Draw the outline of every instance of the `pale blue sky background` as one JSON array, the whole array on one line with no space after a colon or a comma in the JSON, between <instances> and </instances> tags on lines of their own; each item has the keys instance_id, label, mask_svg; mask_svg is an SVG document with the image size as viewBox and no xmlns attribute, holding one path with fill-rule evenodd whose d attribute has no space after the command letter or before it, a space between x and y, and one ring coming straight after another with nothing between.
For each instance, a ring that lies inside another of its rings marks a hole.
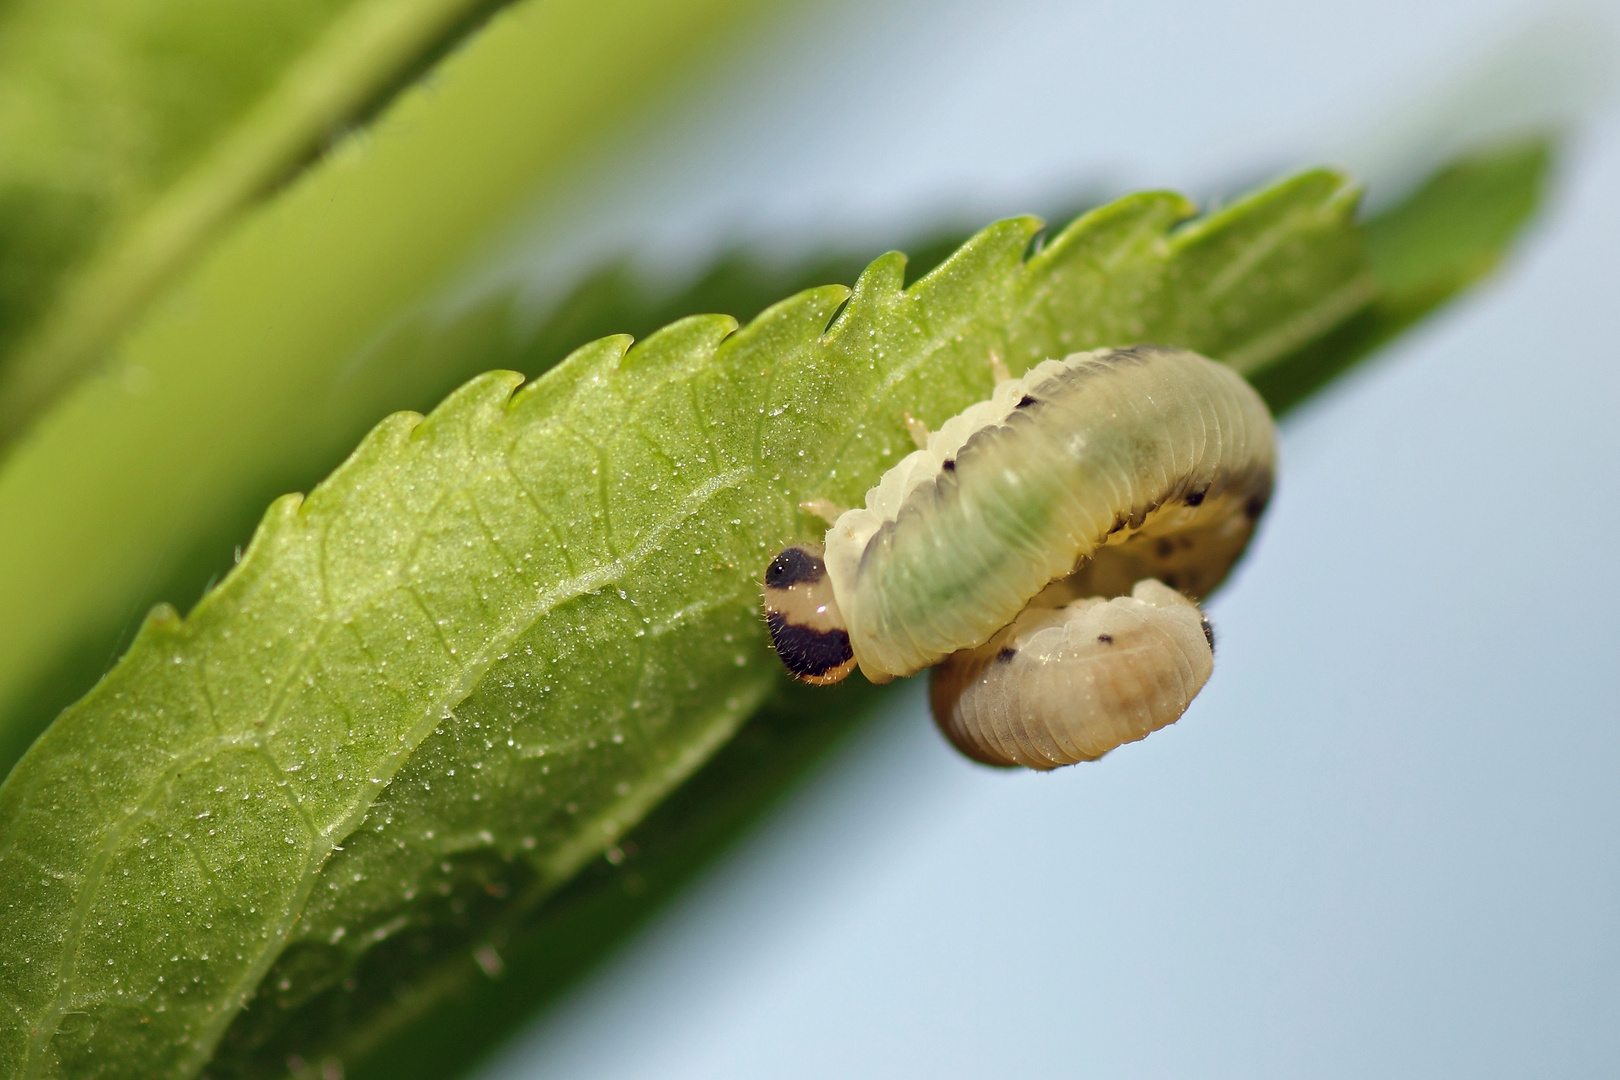
<instances>
[{"instance_id":1,"label":"pale blue sky background","mask_svg":"<svg viewBox=\"0 0 1620 1080\"><path fill-rule=\"evenodd\" d=\"M1620 444L1620 116L1610 99L1575 144L1554 207L1508 271L1283 425L1281 490L1252 557L1212 608L1222 643L1214 680L1180 724L1099 763L1045 776L987 771L956 757L932 731L917 684L669 911L482 1072L484 1079L693 1077L1612 1077L1620 1074ZM1443 148L1433 103L1551 9L1525 0L1258 0L1249 3L876 0L812 5L621 146L559 216L537 222L520 264L540 302L568 260L626 247L664 268L698 262L717 234L796 252L820 236L886 243L941 217L978 222L1090 191L1171 185L1204 195L1322 158L1398 178L1401 155ZM1567 32L1524 68L1555 97L1592 34ZM1587 9L1614 24L1620 4Z\"/></svg>"}]
</instances>

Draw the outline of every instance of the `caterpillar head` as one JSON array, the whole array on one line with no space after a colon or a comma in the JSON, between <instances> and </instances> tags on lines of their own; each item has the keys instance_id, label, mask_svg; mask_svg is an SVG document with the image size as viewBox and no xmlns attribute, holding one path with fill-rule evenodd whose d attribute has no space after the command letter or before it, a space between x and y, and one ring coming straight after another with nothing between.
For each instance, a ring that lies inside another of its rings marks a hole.
<instances>
[{"instance_id":1,"label":"caterpillar head","mask_svg":"<svg viewBox=\"0 0 1620 1080\"><path fill-rule=\"evenodd\" d=\"M817 545L800 543L787 547L773 558L766 571L764 581L764 609L771 642L784 666L794 677L811 684L823 685L839 682L853 670L855 661L847 629L837 604L823 558L823 550Z\"/></svg>"}]
</instances>

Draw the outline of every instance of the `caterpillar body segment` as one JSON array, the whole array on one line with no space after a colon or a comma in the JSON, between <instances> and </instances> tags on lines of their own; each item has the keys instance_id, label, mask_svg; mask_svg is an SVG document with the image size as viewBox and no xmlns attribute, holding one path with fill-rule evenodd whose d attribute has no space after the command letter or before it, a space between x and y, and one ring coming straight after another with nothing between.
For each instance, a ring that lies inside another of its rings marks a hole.
<instances>
[{"instance_id":1,"label":"caterpillar body segment","mask_svg":"<svg viewBox=\"0 0 1620 1080\"><path fill-rule=\"evenodd\" d=\"M932 670L930 692L932 711L941 731L964 755L987 764L1045 770L1098 758L1120 745L1140 739L1180 718L1213 670L1213 635L1195 602L1151 578L1138 583L1129 597L1079 599L1054 608L1034 601L1013 622L980 647L955 653Z\"/></svg>"},{"instance_id":2,"label":"caterpillar body segment","mask_svg":"<svg viewBox=\"0 0 1620 1080\"><path fill-rule=\"evenodd\" d=\"M1269 414L1255 391L1233 371L1186 350L1141 347L1078 354L1039 365L1024 376L1000 383L992 397L951 419L866 493L866 506L843 513L826 536L825 564L860 668L873 682L908 675L990 638L1051 581L1081 572L1106 596L1128 593L1136 580L1153 575L1196 596L1215 587L1241 552L1271 491L1275 447Z\"/></svg>"}]
</instances>

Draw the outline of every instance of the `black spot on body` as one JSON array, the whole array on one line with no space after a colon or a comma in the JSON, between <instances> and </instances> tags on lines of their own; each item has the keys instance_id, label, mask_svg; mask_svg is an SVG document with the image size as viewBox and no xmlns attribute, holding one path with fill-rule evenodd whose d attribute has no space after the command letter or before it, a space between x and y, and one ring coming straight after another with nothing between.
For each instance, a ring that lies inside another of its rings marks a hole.
<instances>
[{"instance_id":1,"label":"black spot on body","mask_svg":"<svg viewBox=\"0 0 1620 1080\"><path fill-rule=\"evenodd\" d=\"M766 571L764 583L767 588L786 589L796 584L817 582L825 576L825 565L821 558L798 546L790 546L773 558Z\"/></svg>"},{"instance_id":2,"label":"black spot on body","mask_svg":"<svg viewBox=\"0 0 1620 1080\"><path fill-rule=\"evenodd\" d=\"M1257 519L1263 512L1266 506L1266 499L1261 496L1254 496L1249 499L1245 505L1244 512L1247 517L1252 521Z\"/></svg>"},{"instance_id":3,"label":"black spot on body","mask_svg":"<svg viewBox=\"0 0 1620 1080\"><path fill-rule=\"evenodd\" d=\"M946 459L942 464L942 468L947 472L954 472L956 469L956 463L954 459Z\"/></svg>"},{"instance_id":4,"label":"black spot on body","mask_svg":"<svg viewBox=\"0 0 1620 1080\"><path fill-rule=\"evenodd\" d=\"M1098 642L1104 644L1112 644L1114 640L1113 636L1109 634L1100 634L1096 637Z\"/></svg>"},{"instance_id":5,"label":"black spot on body","mask_svg":"<svg viewBox=\"0 0 1620 1080\"><path fill-rule=\"evenodd\" d=\"M1201 505L1207 494L1206 489L1189 493L1185 499L1186 505L1194 507Z\"/></svg>"},{"instance_id":6,"label":"black spot on body","mask_svg":"<svg viewBox=\"0 0 1620 1080\"><path fill-rule=\"evenodd\" d=\"M1201 615L1200 618L1201 627L1212 654L1215 648L1215 637L1212 625L1207 617Z\"/></svg>"},{"instance_id":7,"label":"black spot on body","mask_svg":"<svg viewBox=\"0 0 1620 1080\"><path fill-rule=\"evenodd\" d=\"M1158 540L1156 547L1156 553L1161 558L1170 558L1174 553L1174 543L1168 538L1162 538Z\"/></svg>"},{"instance_id":8,"label":"black spot on body","mask_svg":"<svg viewBox=\"0 0 1620 1080\"><path fill-rule=\"evenodd\" d=\"M1017 656L1017 650L1012 648L1003 648L996 655L996 663L1003 664L1011 662Z\"/></svg>"},{"instance_id":9,"label":"black spot on body","mask_svg":"<svg viewBox=\"0 0 1620 1080\"><path fill-rule=\"evenodd\" d=\"M796 677L811 679L818 678L849 662L853 656L848 633L843 630L822 631L789 622L780 612L767 612L766 617L772 644L784 666Z\"/></svg>"},{"instance_id":10,"label":"black spot on body","mask_svg":"<svg viewBox=\"0 0 1620 1080\"><path fill-rule=\"evenodd\" d=\"M1015 406L1020 409L1030 407L1037 403L1038 399L1030 395L1025 394Z\"/></svg>"}]
</instances>

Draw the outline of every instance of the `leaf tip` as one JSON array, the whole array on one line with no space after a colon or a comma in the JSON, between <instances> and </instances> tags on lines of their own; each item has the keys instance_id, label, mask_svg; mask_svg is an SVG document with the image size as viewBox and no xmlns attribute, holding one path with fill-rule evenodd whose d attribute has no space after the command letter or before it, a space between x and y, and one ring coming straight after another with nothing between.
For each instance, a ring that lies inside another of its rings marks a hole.
<instances>
[{"instance_id":1,"label":"leaf tip","mask_svg":"<svg viewBox=\"0 0 1620 1080\"><path fill-rule=\"evenodd\" d=\"M694 352L710 354L738 329L738 322L733 316L721 314L697 314L680 319L661 328L623 354L620 366L622 371L644 369L660 363L674 362Z\"/></svg>"},{"instance_id":2,"label":"leaf tip","mask_svg":"<svg viewBox=\"0 0 1620 1080\"><path fill-rule=\"evenodd\" d=\"M901 294L904 288L905 269L909 260L904 252L890 251L874 259L859 275L849 298L848 307L854 307L881 297Z\"/></svg>"},{"instance_id":3,"label":"leaf tip","mask_svg":"<svg viewBox=\"0 0 1620 1080\"><path fill-rule=\"evenodd\" d=\"M1094 249L1098 238L1140 231L1160 237L1197 215L1197 207L1181 193L1169 191L1148 191L1120 198L1081 214L1029 258L1027 264L1031 272L1046 272L1072 258L1083 257Z\"/></svg>"}]
</instances>

